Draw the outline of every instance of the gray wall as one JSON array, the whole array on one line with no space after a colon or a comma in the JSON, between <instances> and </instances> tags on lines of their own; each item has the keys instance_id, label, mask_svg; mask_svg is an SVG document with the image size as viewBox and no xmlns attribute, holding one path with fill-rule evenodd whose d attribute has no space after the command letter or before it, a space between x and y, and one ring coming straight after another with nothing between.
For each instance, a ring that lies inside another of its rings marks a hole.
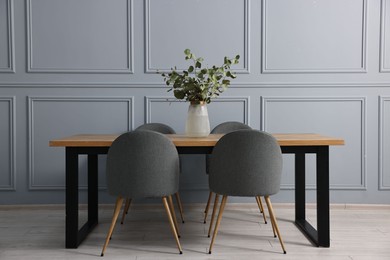
<instances>
[{"instance_id":1,"label":"gray wall","mask_svg":"<svg viewBox=\"0 0 390 260\"><path fill-rule=\"evenodd\" d=\"M78 133L122 133L148 122L161 122L169 124L179 132L183 132L188 104L174 100L165 87L161 76L155 73L166 71L175 65L185 69L183 50L188 47L211 64L219 64L224 56L242 55L241 63L235 67L238 77L223 95L208 106L212 127L226 120L242 121L255 128L273 132L313 132L345 138L346 146L330 148L331 192L331 203L390 203L390 0L144 0L0 0L0 204L23 203L64 203L64 149L47 147L49 140ZM204 173L204 156L183 156L183 172L181 176L181 192L185 202L205 202L207 194L207 179ZM281 191L273 201L293 202L293 157L286 155ZM314 199L314 157L308 156L307 176L309 202ZM105 191L104 156L100 162L100 202L112 201ZM81 183L85 186L85 158L81 158Z\"/></svg>"}]
</instances>

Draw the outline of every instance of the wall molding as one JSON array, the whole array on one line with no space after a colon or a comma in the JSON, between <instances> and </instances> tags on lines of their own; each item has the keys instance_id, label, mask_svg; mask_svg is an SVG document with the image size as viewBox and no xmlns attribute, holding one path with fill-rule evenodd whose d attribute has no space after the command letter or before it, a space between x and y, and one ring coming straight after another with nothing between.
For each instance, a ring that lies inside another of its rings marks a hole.
<instances>
[{"instance_id":1,"label":"wall molding","mask_svg":"<svg viewBox=\"0 0 390 260\"><path fill-rule=\"evenodd\" d=\"M360 136L361 148L360 154L361 162L360 161L361 168L360 178L361 182L360 185L347 185L331 184L330 187L331 190L367 190L367 185L366 152L366 139L367 141L366 132L366 97L261 97L260 128L262 130L267 131L267 104L271 102L335 102L359 102L361 105L360 117L361 123L361 138ZM280 189L286 190L290 190L294 189L294 185L282 184ZM309 190L314 190L316 185L308 185L305 187Z\"/></svg>"},{"instance_id":2,"label":"wall molding","mask_svg":"<svg viewBox=\"0 0 390 260\"><path fill-rule=\"evenodd\" d=\"M385 46L389 46L388 45L389 43L386 44L386 22L386 16L387 18L390 14L386 13L386 4L390 4L390 3L385 3L389 1L387 0L381 0L381 16L380 35L380 67L379 71L382 73L390 73L390 67L386 67L385 60L386 62L386 54L389 55L386 51Z\"/></svg>"},{"instance_id":3,"label":"wall molding","mask_svg":"<svg viewBox=\"0 0 390 260\"><path fill-rule=\"evenodd\" d=\"M16 111L15 106L16 98L15 96L9 97L4 96L0 96L0 102L7 102L9 105L9 123L8 121L10 135L9 138L9 152L8 152L10 157L9 164L10 172L8 173L10 182L8 185L0 185L0 191L16 191L16 121L15 117L16 115Z\"/></svg>"},{"instance_id":4,"label":"wall molding","mask_svg":"<svg viewBox=\"0 0 390 260\"><path fill-rule=\"evenodd\" d=\"M150 0L146 0L145 3L145 46L146 46L145 51L145 73L152 73L154 74L158 72L163 73L167 73L172 70L169 68L155 68L151 63L151 49L150 34L151 30L150 28L151 24L150 17ZM232 69L235 73L240 74L250 74L250 32L249 28L250 24L250 20L249 13L250 13L249 0L243 0L244 4L244 53L242 58L244 59L243 63L245 68L241 69ZM178 71L186 69L184 68L177 68Z\"/></svg>"},{"instance_id":5,"label":"wall molding","mask_svg":"<svg viewBox=\"0 0 390 260\"><path fill-rule=\"evenodd\" d=\"M0 68L0 73L15 73L15 50L14 33L14 29L13 8L13 0L6 0L7 6L7 22L8 26L7 28L8 48L8 67L2 68Z\"/></svg>"},{"instance_id":6,"label":"wall molding","mask_svg":"<svg viewBox=\"0 0 390 260\"><path fill-rule=\"evenodd\" d=\"M32 83L22 82L10 82L8 83L0 83L0 88L166 88L167 86L162 82L114 82L110 83L92 82L75 82L71 83L67 82L36 82ZM390 82L340 82L331 82L327 83L313 82L292 82L288 83L284 82L232 82L229 88L274 88L272 89L281 88L358 88L383 87L390 88Z\"/></svg>"},{"instance_id":7,"label":"wall molding","mask_svg":"<svg viewBox=\"0 0 390 260\"><path fill-rule=\"evenodd\" d=\"M145 120L145 124L152 123L151 121L152 113L152 104L153 102L157 102L162 103L160 102L167 103L179 103L179 102L183 103L186 101L179 100L175 98L170 97L154 96L145 96L145 114L144 112Z\"/></svg>"},{"instance_id":8,"label":"wall molding","mask_svg":"<svg viewBox=\"0 0 390 260\"><path fill-rule=\"evenodd\" d=\"M367 0L363 0L363 7L362 18L363 22L362 27L362 36L361 43L362 41L361 60L361 68L347 68L341 69L334 68L312 69L271 69L267 68L267 45L266 47L267 29L266 30L267 18L266 5L267 0L261 0L261 12L262 16L261 25L261 74L305 74L320 73L318 74L327 73L367 73L366 66L367 68L366 62L367 44Z\"/></svg>"},{"instance_id":9,"label":"wall molding","mask_svg":"<svg viewBox=\"0 0 390 260\"><path fill-rule=\"evenodd\" d=\"M82 73L89 74L93 73L122 74L134 74L134 54L133 17L133 0L127 0L127 33L128 31L127 40L127 68L123 69L93 69L61 68L42 68L34 67L33 62L33 47L32 36L33 32L32 27L32 4L33 0L27 0L26 3L27 7L26 8L27 17L26 21L27 39L27 72L30 73Z\"/></svg>"},{"instance_id":10,"label":"wall molding","mask_svg":"<svg viewBox=\"0 0 390 260\"><path fill-rule=\"evenodd\" d=\"M180 102L182 103L186 101L184 101L171 97L149 96L145 96L145 123L153 123L151 122L152 114L152 103L155 102L171 103ZM245 97L238 97L233 96L229 97L220 97L212 101L213 103L224 102L242 102L244 105L244 112L243 116L244 122L242 123L249 124L250 117L250 113L249 108L250 98L249 96Z\"/></svg>"},{"instance_id":11,"label":"wall molding","mask_svg":"<svg viewBox=\"0 0 390 260\"><path fill-rule=\"evenodd\" d=\"M68 97L44 96L39 97L37 96L27 96L28 106L28 135L29 139L28 146L28 156L29 190L64 190L66 185L44 185L36 184L35 179L35 170L34 165L35 157L34 150L35 144L34 135L35 137L34 128L34 104L40 102L96 102L128 102L127 115L127 131L133 130L134 126L134 97L100 97L90 96ZM98 186L99 190L105 190L107 187ZM87 189L87 186L80 185L80 189Z\"/></svg>"},{"instance_id":12,"label":"wall molding","mask_svg":"<svg viewBox=\"0 0 390 260\"><path fill-rule=\"evenodd\" d=\"M384 176L385 172L384 165L385 160L386 160L384 156L384 146L385 126L386 114L384 109L384 105L386 102L390 102L390 96L379 96L379 138L378 143L379 141L378 148L379 146L378 163L379 165L378 170L379 168L378 174L379 172L378 181L378 189L381 190L390 190L390 185L385 185L384 180Z\"/></svg>"}]
</instances>

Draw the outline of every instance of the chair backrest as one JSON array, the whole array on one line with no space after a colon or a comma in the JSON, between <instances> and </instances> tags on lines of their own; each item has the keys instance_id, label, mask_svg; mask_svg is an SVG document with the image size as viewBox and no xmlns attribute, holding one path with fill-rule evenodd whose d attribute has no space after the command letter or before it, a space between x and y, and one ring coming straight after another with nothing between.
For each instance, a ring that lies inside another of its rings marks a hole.
<instances>
[{"instance_id":1,"label":"chair backrest","mask_svg":"<svg viewBox=\"0 0 390 260\"><path fill-rule=\"evenodd\" d=\"M153 131L135 131L126 133L119 136L112 144L108 152L106 173L108 190L111 195L133 198L146 197L160 197L174 194L178 191L179 183L179 159L177 150L173 143L164 135Z\"/></svg>"},{"instance_id":2,"label":"chair backrest","mask_svg":"<svg viewBox=\"0 0 390 260\"><path fill-rule=\"evenodd\" d=\"M213 130L209 133L214 134L218 134L229 133L234 131L248 129L252 129L251 127L243 123L239 122L232 121L228 121L220 124L213 128Z\"/></svg>"},{"instance_id":3,"label":"chair backrest","mask_svg":"<svg viewBox=\"0 0 390 260\"><path fill-rule=\"evenodd\" d=\"M275 138L268 133L256 130L239 130L225 135L220 139L214 148L210 164L209 181L210 190L221 195L240 196L265 196L274 194L279 192L282 170L282 156L280 147Z\"/></svg>"},{"instance_id":4,"label":"chair backrest","mask_svg":"<svg viewBox=\"0 0 390 260\"><path fill-rule=\"evenodd\" d=\"M252 129L251 127L243 123L234 121L229 121L220 124L213 128L213 130L209 133L214 134L226 134L234 131L248 129ZM206 155L206 172L208 175L210 162L211 158L211 155Z\"/></svg>"},{"instance_id":5,"label":"chair backrest","mask_svg":"<svg viewBox=\"0 0 390 260\"><path fill-rule=\"evenodd\" d=\"M155 131L164 134L174 134L176 133L174 129L173 130L170 126L160 123L150 123L142 125L135 129L136 130L146 130Z\"/></svg>"}]
</instances>

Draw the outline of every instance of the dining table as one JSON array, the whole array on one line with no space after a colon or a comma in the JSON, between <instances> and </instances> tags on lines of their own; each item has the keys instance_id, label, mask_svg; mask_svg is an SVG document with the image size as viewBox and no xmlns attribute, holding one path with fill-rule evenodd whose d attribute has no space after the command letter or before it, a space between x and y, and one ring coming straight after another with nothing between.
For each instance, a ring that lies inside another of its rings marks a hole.
<instances>
[{"instance_id":1,"label":"dining table","mask_svg":"<svg viewBox=\"0 0 390 260\"><path fill-rule=\"evenodd\" d=\"M295 224L314 245L320 247L330 247L330 219L329 182L329 147L344 145L344 139L313 133L273 133L281 148L282 154L294 154L295 198ZM98 156L107 154L112 142L121 134L78 134L49 140L49 147L65 147L65 175L66 183L65 214L65 248L77 248L98 223ZM211 134L205 137L189 137L183 134L165 135L174 143L179 154L211 154L214 146L224 134ZM314 154L316 158L316 202L317 224L315 229L306 219L306 154ZM88 195L88 220L79 228L79 155L87 155Z\"/></svg>"}]
</instances>

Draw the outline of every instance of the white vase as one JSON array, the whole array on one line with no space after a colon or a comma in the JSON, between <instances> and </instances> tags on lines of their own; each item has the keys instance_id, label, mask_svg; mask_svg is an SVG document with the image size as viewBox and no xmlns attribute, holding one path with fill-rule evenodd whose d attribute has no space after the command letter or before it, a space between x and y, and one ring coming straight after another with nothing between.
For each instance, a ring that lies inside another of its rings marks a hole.
<instances>
[{"instance_id":1,"label":"white vase","mask_svg":"<svg viewBox=\"0 0 390 260\"><path fill-rule=\"evenodd\" d=\"M205 102L195 103L191 102L191 104L189 105L187 118L185 130L186 135L190 137L204 137L209 135L210 131L210 126L208 114L207 106Z\"/></svg>"}]
</instances>

